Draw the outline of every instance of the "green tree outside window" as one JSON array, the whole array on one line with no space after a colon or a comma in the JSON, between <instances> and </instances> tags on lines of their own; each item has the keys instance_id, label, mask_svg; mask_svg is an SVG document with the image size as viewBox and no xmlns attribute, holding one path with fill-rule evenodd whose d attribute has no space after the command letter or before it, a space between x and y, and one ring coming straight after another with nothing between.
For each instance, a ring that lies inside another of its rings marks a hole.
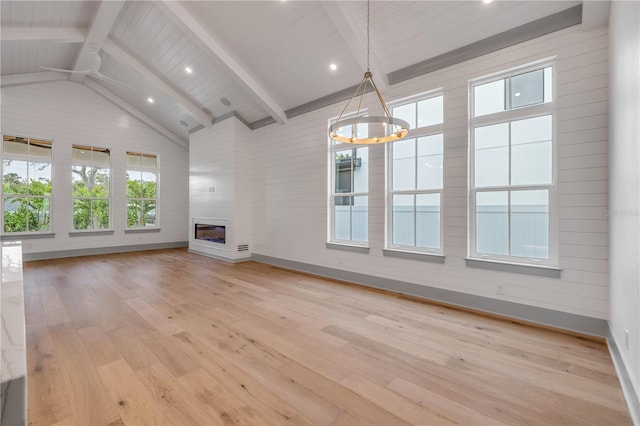
<instances>
[{"instance_id":1,"label":"green tree outside window","mask_svg":"<svg viewBox=\"0 0 640 426\"><path fill-rule=\"evenodd\" d=\"M3 228L4 233L25 232L45 232L50 230L51 217L50 212L50 199L52 191L51 172L51 141L42 140L8 135L3 135L2 160L3 183L2 187L3 219Z\"/></svg>"}]
</instances>

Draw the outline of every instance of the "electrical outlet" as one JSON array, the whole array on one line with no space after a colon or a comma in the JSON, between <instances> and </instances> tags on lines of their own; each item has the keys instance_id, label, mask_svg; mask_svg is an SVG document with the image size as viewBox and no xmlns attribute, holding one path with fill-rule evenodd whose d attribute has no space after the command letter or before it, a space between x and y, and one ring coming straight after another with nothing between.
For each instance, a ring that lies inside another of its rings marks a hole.
<instances>
[{"instance_id":1,"label":"electrical outlet","mask_svg":"<svg viewBox=\"0 0 640 426\"><path fill-rule=\"evenodd\" d=\"M629 350L629 331L630 330L626 329L624 331L624 339L625 349L628 350Z\"/></svg>"},{"instance_id":2,"label":"electrical outlet","mask_svg":"<svg viewBox=\"0 0 640 426\"><path fill-rule=\"evenodd\" d=\"M504 286L501 284L499 284L496 289L496 294L500 295L504 295Z\"/></svg>"}]
</instances>

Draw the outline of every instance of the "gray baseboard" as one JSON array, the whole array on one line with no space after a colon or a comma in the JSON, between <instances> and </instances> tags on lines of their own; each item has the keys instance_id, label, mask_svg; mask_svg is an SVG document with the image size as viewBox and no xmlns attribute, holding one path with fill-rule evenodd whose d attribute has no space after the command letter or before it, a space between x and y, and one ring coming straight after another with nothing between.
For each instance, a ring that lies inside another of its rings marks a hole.
<instances>
[{"instance_id":1,"label":"gray baseboard","mask_svg":"<svg viewBox=\"0 0 640 426\"><path fill-rule=\"evenodd\" d=\"M609 327L608 332L606 337L608 348L620 382L623 393L633 421L636 426L640 426L640 396L636 392L628 372L622 358L618 347Z\"/></svg>"},{"instance_id":2,"label":"gray baseboard","mask_svg":"<svg viewBox=\"0 0 640 426\"><path fill-rule=\"evenodd\" d=\"M602 338L606 337L608 330L607 320L574 314L507 301L412 283L316 265L294 261L258 254L253 254L252 259L255 261L280 267L344 281L412 296L419 298L475 310L582 334Z\"/></svg>"},{"instance_id":3,"label":"gray baseboard","mask_svg":"<svg viewBox=\"0 0 640 426\"><path fill-rule=\"evenodd\" d=\"M244 258L238 259L232 259L197 250L195 249L190 248L187 250L191 253L192 253L204 256L223 261L230 263L238 263L245 262L253 260L254 259L250 256Z\"/></svg>"},{"instance_id":4,"label":"gray baseboard","mask_svg":"<svg viewBox=\"0 0 640 426\"><path fill-rule=\"evenodd\" d=\"M174 248L187 247L188 241L178 241L176 242L172 242L145 244L120 246L101 247L84 249L75 249L44 252L28 253L23 253L23 261L43 260L61 258L96 255L140 251Z\"/></svg>"}]
</instances>

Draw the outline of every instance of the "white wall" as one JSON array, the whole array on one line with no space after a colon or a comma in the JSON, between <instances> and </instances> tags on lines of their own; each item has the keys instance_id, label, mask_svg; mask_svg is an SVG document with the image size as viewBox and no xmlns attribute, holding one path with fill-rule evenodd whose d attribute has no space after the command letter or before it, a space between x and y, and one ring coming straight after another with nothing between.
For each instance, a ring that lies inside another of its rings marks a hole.
<instances>
[{"instance_id":1,"label":"white wall","mask_svg":"<svg viewBox=\"0 0 640 426\"><path fill-rule=\"evenodd\" d=\"M1 105L1 127L3 133L53 140L53 162L52 222L51 231L55 233L55 238L30 239L23 241L24 254L105 247L178 242L187 241L188 169L188 152L83 85L65 81L2 88ZM71 166L71 144L79 144L111 148L112 219L113 235L69 237L69 233L72 229ZM126 198L125 187L126 179L125 156L127 150L154 153L158 154L160 167L158 216L161 233L123 234L126 227Z\"/></svg>"},{"instance_id":2,"label":"white wall","mask_svg":"<svg viewBox=\"0 0 640 426\"><path fill-rule=\"evenodd\" d=\"M327 119L339 115L343 102L289 120L286 125L272 125L253 132L256 154L254 228L254 253L478 295L491 297L603 319L608 318L608 223L604 211L607 205L608 171L608 38L606 28L584 32L576 26L393 86L383 94L388 102L422 92L442 87L444 94L444 248L446 259L445 265L387 257L383 257L385 216L385 155L383 146L370 146L370 251L369 255L326 249L328 190L327 180L328 166ZM560 265L563 269L561 279L548 278L478 269L464 266L467 253L467 230L468 80L549 57L557 55L559 206ZM505 295L496 295L497 284L504 285Z\"/></svg>"},{"instance_id":3,"label":"white wall","mask_svg":"<svg viewBox=\"0 0 640 426\"><path fill-rule=\"evenodd\" d=\"M640 185L640 2L612 1L609 26L610 30L610 186L610 265L611 269L610 280L611 291L610 328L637 395L640 394ZM629 349L625 347L624 329L630 332Z\"/></svg>"},{"instance_id":4,"label":"white wall","mask_svg":"<svg viewBox=\"0 0 640 426\"><path fill-rule=\"evenodd\" d=\"M210 127L202 129L190 135L189 167L190 171L189 196L189 217L190 229L194 218L217 219L217 224L226 226L226 242L225 246L195 240L191 229L189 237L189 249L232 260L250 257L250 251L237 252L237 244L248 244L251 248L252 218L252 164L251 141L249 130L233 116Z\"/></svg>"}]
</instances>

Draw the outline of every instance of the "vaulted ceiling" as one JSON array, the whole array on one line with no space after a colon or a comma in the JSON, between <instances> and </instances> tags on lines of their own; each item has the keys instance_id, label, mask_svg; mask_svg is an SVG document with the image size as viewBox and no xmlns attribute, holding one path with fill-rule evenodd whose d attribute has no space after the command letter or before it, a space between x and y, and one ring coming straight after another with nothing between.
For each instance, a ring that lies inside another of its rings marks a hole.
<instances>
[{"instance_id":1,"label":"vaulted ceiling","mask_svg":"<svg viewBox=\"0 0 640 426\"><path fill-rule=\"evenodd\" d=\"M86 85L175 140L188 141L188 130L200 126L210 126L213 121L234 113L251 127L282 122L299 113L343 99L351 87L359 82L366 67L366 2L362 1L57 1L3 1L0 6L1 68L1 86L64 80ZM375 1L371 3L371 68L382 91L389 85L428 71L434 66L447 66L448 55L464 58L471 48L486 49L486 40L494 40L493 47L518 39L535 20L537 26L553 30L559 21L579 23L596 9L579 1L495 1L488 4L477 1ZM43 67L81 71L90 68L91 51L96 48L101 58L100 72L130 87L79 74L45 71Z\"/></svg>"}]
</instances>

